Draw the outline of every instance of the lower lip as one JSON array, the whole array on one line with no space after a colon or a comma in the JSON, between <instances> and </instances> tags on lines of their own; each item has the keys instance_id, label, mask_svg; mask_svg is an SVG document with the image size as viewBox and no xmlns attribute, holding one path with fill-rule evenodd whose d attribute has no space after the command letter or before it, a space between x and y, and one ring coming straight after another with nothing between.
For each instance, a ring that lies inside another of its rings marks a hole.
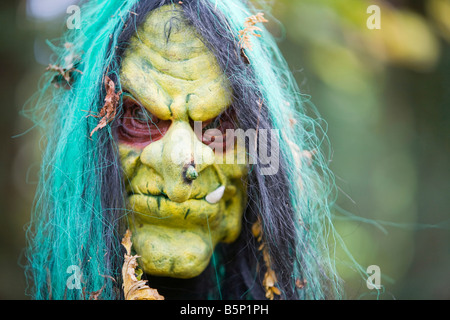
<instances>
[{"instance_id":1,"label":"lower lip","mask_svg":"<svg viewBox=\"0 0 450 320\"><path fill-rule=\"evenodd\" d=\"M136 220L142 223L156 224L161 225L177 227L185 227L189 225L214 227L219 224L223 219L224 206L223 201L215 204L210 204L204 200L191 199L181 203L173 202L166 197L161 195L156 196L143 194L133 194L128 197L128 207Z\"/></svg>"}]
</instances>

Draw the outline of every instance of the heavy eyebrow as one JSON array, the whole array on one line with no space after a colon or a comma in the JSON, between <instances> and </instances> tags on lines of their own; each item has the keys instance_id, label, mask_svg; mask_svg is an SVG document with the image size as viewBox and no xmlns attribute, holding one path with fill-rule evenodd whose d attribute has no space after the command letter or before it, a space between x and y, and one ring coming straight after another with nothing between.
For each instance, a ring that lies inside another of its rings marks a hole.
<instances>
[{"instance_id":1,"label":"heavy eyebrow","mask_svg":"<svg viewBox=\"0 0 450 320\"><path fill-rule=\"evenodd\" d=\"M167 120L171 118L170 106L173 100L163 87L155 80L144 66L140 63L136 63L135 59L125 59L122 66L122 71L120 75L123 90L128 92L148 110L160 119Z\"/></svg>"}]
</instances>

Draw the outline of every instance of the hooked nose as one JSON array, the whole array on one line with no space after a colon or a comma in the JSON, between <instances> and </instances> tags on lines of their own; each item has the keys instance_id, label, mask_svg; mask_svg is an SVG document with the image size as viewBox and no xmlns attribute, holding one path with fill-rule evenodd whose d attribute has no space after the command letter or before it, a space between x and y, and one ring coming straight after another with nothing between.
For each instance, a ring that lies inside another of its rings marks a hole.
<instances>
[{"instance_id":1,"label":"hooked nose","mask_svg":"<svg viewBox=\"0 0 450 320\"><path fill-rule=\"evenodd\" d=\"M178 121L173 123L162 139L152 143L145 147L141 155L141 162L146 165L152 168L163 178L164 184L164 192L171 201L178 202L183 202L191 198L191 193L193 185L193 181L197 179L203 170L214 163L214 154L213 150L199 141L189 124L185 122Z\"/></svg>"}]
</instances>

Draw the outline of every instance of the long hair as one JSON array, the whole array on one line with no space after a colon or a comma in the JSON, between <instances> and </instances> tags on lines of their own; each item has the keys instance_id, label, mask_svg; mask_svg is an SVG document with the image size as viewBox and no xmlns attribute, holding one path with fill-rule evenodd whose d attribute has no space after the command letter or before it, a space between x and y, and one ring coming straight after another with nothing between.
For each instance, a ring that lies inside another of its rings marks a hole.
<instances>
[{"instance_id":1,"label":"long hair","mask_svg":"<svg viewBox=\"0 0 450 320\"><path fill-rule=\"evenodd\" d=\"M333 258L328 246L334 234L330 211L334 187L333 176L327 166L327 160L322 150L327 139L318 122L306 113L315 110L300 93L293 77L272 36L262 25L260 37L252 39L252 50L246 50L240 45L239 31L245 29L244 22L257 11L249 4L238 0L184 0L180 6L184 16L196 29L215 56L233 89L233 102L231 108L241 129L276 130L279 144L279 169L275 174L263 175L265 165L255 152L248 151L257 160L250 168L247 182L248 204L244 212L242 233L234 243L217 245L210 265L199 277L186 282L201 293L200 298L249 299L266 299L268 289L263 284L270 268L276 276L277 299L314 299L339 298L341 294ZM55 65L64 65L70 52L72 58L78 54L68 90L53 87L54 74L48 73L43 77L44 84L37 95L36 107L27 111L45 129L46 149L42 159L41 174L32 218L28 232L29 244L27 250L28 265L26 273L32 287L31 296L36 299L89 299L93 294L102 299L121 299L120 270L124 254L119 241L126 227L124 218L127 214L123 189L123 179L113 127L109 125L89 137L98 120L87 115L100 112L106 94L103 79L107 74L120 90L119 72L122 54L126 50L128 41L149 12L165 4L179 1L159 0L95 0L85 3L82 9L82 24L80 30L69 30L63 39L66 46L56 50ZM70 266L75 266L81 273L81 290L69 289L67 283L71 273ZM262 239L254 236L254 223L260 223Z\"/></svg>"}]
</instances>

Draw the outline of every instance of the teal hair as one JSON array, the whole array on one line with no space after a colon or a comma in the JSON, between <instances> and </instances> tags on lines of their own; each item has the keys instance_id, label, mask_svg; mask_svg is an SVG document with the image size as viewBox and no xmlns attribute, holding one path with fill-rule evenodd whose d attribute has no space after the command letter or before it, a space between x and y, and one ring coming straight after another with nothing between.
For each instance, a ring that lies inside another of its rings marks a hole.
<instances>
[{"instance_id":1,"label":"teal hair","mask_svg":"<svg viewBox=\"0 0 450 320\"><path fill-rule=\"evenodd\" d=\"M40 180L28 235L29 239L27 277L32 284L31 296L36 299L89 299L93 293L101 292L101 299L120 299L120 262L123 255L120 245L120 221L126 213L121 189L108 196L105 185L114 173L120 171L117 160L112 160L106 152L116 152L111 129L109 125L90 136L99 119L87 115L97 113L103 107L105 74L115 79L119 90L117 51L123 49L119 40L123 30L130 27L132 11L139 0L92 0L81 8L82 22L80 30L69 30L61 42L73 44L69 49L82 57L72 75L71 89L55 88L52 84L55 74L50 72L44 75L35 106L26 112L45 130L46 149L43 155ZM257 25L262 28L261 37L252 39L253 49L245 51L258 90L261 94L273 127L280 132L280 153L285 165L285 174L289 179L288 196L292 210L297 245L289 250L294 263L290 279L297 296L306 299L340 298L341 294L333 253L328 246L334 243L334 232L330 211L333 201L334 183L324 151L327 140L318 120L308 116L307 112L315 112L308 99L300 94L296 83L272 36L262 25ZM246 18L256 13L252 7L237 0L193 0L207 3L225 17L228 23L226 27L237 43ZM68 281L72 281L73 269L67 273L69 266L77 266L81 272L81 283L83 290L68 289ZM54 48L56 54L53 64L65 66L68 48ZM270 221L263 221L266 238L276 240L271 234ZM295 285L300 278L307 281L306 287Z\"/></svg>"},{"instance_id":2,"label":"teal hair","mask_svg":"<svg viewBox=\"0 0 450 320\"><path fill-rule=\"evenodd\" d=\"M106 256L123 254L116 248L116 252L110 252L113 247L105 239L105 234L114 234L114 223L107 223L108 208L102 207L101 192L107 166L101 166L103 155L99 135L89 136L99 119L87 116L100 110L102 99L103 78L107 72L114 73L114 48L130 10L136 1L106 0L89 1L81 10L82 17L80 29L69 30L63 39L62 43L71 43L73 52L81 56L82 62L75 67L83 73L73 72L74 81L72 89L55 88L51 83L56 74L48 72L45 76L44 85L38 94L38 102L35 109L29 111L39 125L43 126L45 130L46 149L43 155L40 178L35 203L35 208L29 231L30 242L27 254L29 261L27 275L33 283L32 296L36 299L88 299L90 294L102 289L102 299L113 299L118 297L117 292L113 289L118 275L111 264L104 260ZM72 265L78 267L81 272L81 283L84 290L68 289L67 282L76 280L69 277L77 276L72 269L66 270ZM65 67L65 59L69 53L65 48L56 49L56 57L54 64Z\"/></svg>"}]
</instances>

